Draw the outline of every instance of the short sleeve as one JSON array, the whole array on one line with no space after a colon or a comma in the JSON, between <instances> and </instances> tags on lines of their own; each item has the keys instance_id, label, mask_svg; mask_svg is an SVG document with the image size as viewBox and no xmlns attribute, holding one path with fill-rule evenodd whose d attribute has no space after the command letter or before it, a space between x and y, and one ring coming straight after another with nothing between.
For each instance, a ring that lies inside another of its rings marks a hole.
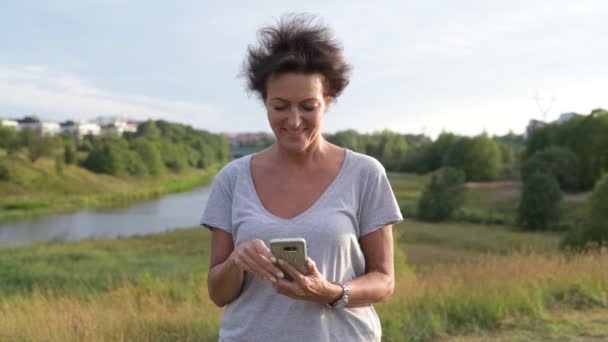
<instances>
[{"instance_id":1,"label":"short sleeve","mask_svg":"<svg viewBox=\"0 0 608 342\"><path fill-rule=\"evenodd\" d=\"M365 178L364 176L362 193L359 210L359 221L360 237L372 232L389 224L394 224L403 221L403 217L390 184L384 168L376 159L373 164L368 167L369 172Z\"/></svg>"},{"instance_id":2,"label":"short sleeve","mask_svg":"<svg viewBox=\"0 0 608 342\"><path fill-rule=\"evenodd\" d=\"M210 194L200 222L200 224L209 228L217 228L232 234L232 190L226 185L225 174L220 171L213 182Z\"/></svg>"}]
</instances>

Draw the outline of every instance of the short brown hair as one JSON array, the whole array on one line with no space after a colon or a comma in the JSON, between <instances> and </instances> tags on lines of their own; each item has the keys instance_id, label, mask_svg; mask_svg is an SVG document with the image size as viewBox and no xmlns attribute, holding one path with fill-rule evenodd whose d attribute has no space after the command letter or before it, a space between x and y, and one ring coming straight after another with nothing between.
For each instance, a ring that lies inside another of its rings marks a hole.
<instances>
[{"instance_id":1,"label":"short brown hair","mask_svg":"<svg viewBox=\"0 0 608 342\"><path fill-rule=\"evenodd\" d=\"M313 16L305 14L290 14L284 16L278 21L276 26L269 26L261 28L258 32L258 46L250 45L241 73L247 80L247 87L249 91L258 95L262 100L266 100L266 82L271 75L288 72L305 73L318 73L324 76L324 95L336 99L348 84L351 68L345 61L342 52L342 46L334 39L332 31Z\"/></svg>"}]
</instances>

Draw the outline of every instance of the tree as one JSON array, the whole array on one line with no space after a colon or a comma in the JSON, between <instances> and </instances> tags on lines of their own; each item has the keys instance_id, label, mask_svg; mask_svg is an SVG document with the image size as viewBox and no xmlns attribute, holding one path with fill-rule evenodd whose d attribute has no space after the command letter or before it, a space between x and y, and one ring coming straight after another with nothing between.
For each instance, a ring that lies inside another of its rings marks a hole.
<instances>
[{"instance_id":1,"label":"tree","mask_svg":"<svg viewBox=\"0 0 608 342\"><path fill-rule=\"evenodd\" d=\"M431 221L441 221L449 218L453 213L457 209L464 203L464 184L465 176L463 171L455 168L443 168L431 177L431 181L424 190L423 194L418 203L418 215L421 219Z\"/></svg>"},{"instance_id":2,"label":"tree","mask_svg":"<svg viewBox=\"0 0 608 342\"><path fill-rule=\"evenodd\" d=\"M547 230L558 222L560 214L560 210L561 192L557 180L551 175L544 173L535 173L525 181L521 198L518 210L518 223L523 227L530 230Z\"/></svg>"},{"instance_id":3,"label":"tree","mask_svg":"<svg viewBox=\"0 0 608 342\"><path fill-rule=\"evenodd\" d=\"M141 160L145 166L149 174L154 176L158 176L163 174L165 170L164 164L159 150L158 145L152 142L147 139L140 139L142 138L136 140L135 145L135 151L139 156Z\"/></svg>"},{"instance_id":4,"label":"tree","mask_svg":"<svg viewBox=\"0 0 608 342\"><path fill-rule=\"evenodd\" d=\"M521 173L522 180L525 182L527 178L536 173L541 172L550 174L554 176L560 184L560 188L565 191L575 191L580 190L579 181L579 160L576 154L570 148L552 145L536 152L523 163Z\"/></svg>"},{"instance_id":5,"label":"tree","mask_svg":"<svg viewBox=\"0 0 608 342\"><path fill-rule=\"evenodd\" d=\"M10 127L0 126L0 148L6 149L8 154L12 154L17 151L18 151L20 147L20 143L17 132L14 128Z\"/></svg>"},{"instance_id":6,"label":"tree","mask_svg":"<svg viewBox=\"0 0 608 342\"><path fill-rule=\"evenodd\" d=\"M587 216L578 229L575 229L568 234L566 236L562 242L562 247L574 249L583 249L595 246L599 247L604 246L608 246L608 173L605 173L603 177L597 182L587 202Z\"/></svg>"}]
</instances>

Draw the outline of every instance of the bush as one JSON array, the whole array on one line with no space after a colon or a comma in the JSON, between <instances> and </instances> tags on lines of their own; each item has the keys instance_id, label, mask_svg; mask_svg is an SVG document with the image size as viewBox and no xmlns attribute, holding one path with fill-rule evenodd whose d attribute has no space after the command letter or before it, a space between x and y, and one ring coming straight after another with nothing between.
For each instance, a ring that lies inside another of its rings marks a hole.
<instances>
[{"instance_id":1,"label":"bush","mask_svg":"<svg viewBox=\"0 0 608 342\"><path fill-rule=\"evenodd\" d=\"M587 216L579 229L572 232L566 236L562 242L562 247L577 249L587 248L593 246L608 246L608 172L597 182L588 200L588 211Z\"/></svg>"},{"instance_id":2,"label":"bush","mask_svg":"<svg viewBox=\"0 0 608 342\"><path fill-rule=\"evenodd\" d=\"M518 222L522 227L532 230L546 230L553 226L558 222L560 214L560 207L561 193L559 185L557 181L553 176L543 173L537 173L528 177L524 184L522 195L518 211Z\"/></svg>"},{"instance_id":3,"label":"bush","mask_svg":"<svg viewBox=\"0 0 608 342\"><path fill-rule=\"evenodd\" d=\"M464 184L465 176L463 170L452 168L442 168L437 173L432 176L431 181L424 190L423 194L418 203L418 215L421 219L429 221L439 221L447 219L452 215L454 211L462 205L464 201Z\"/></svg>"}]
</instances>

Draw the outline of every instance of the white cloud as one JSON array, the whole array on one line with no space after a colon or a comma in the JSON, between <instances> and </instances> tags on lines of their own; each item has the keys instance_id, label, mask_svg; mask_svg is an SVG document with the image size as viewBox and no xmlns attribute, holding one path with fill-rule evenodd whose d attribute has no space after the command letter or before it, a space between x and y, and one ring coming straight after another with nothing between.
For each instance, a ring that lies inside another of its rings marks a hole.
<instances>
[{"instance_id":1,"label":"white cloud","mask_svg":"<svg viewBox=\"0 0 608 342\"><path fill-rule=\"evenodd\" d=\"M118 115L136 119L146 119L151 118L182 122L202 128L213 130L221 130L220 110L210 105L184 101L174 101L159 99L141 95L119 94L99 89L85 80L65 72L61 72L39 65L24 65L26 66L0 67L0 105L23 110L29 112L15 113L17 116L33 112L37 113L41 116L59 120L70 118L79 119L90 119L98 116L113 115Z\"/></svg>"}]
</instances>

